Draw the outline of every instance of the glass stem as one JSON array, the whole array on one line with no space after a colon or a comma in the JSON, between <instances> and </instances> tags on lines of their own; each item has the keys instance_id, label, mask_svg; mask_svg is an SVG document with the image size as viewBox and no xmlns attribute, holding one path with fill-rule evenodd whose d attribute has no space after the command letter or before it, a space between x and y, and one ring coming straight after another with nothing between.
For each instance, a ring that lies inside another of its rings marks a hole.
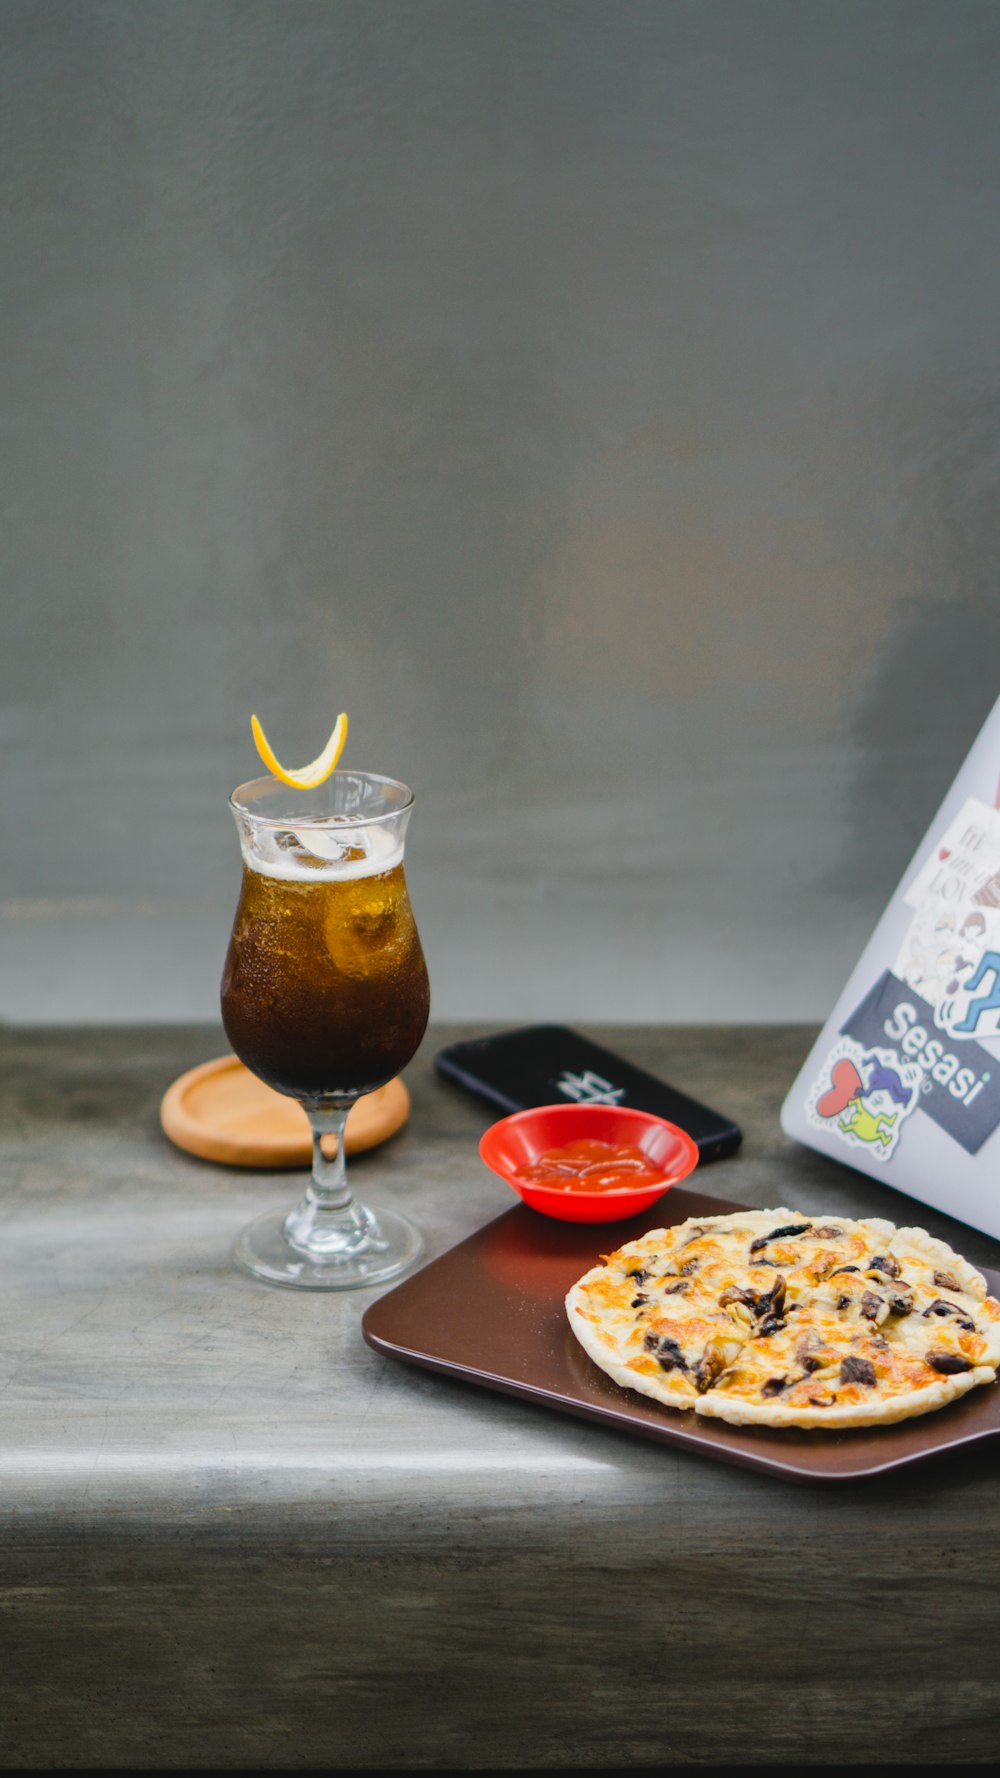
<instances>
[{"instance_id":1,"label":"glass stem","mask_svg":"<svg viewBox=\"0 0 1000 1778\"><path fill-rule=\"evenodd\" d=\"M324 1210L333 1211L342 1210L350 1204L352 1195L346 1176L346 1159L344 1145L344 1135L349 1106L324 1106L305 1106L312 1130L313 1148L313 1162L311 1194ZM323 1141L332 1147L331 1138L335 1140L335 1151L331 1158L324 1152Z\"/></svg>"},{"instance_id":2,"label":"glass stem","mask_svg":"<svg viewBox=\"0 0 1000 1778\"><path fill-rule=\"evenodd\" d=\"M285 1225L286 1234L293 1246L315 1258L328 1259L334 1264L338 1258L351 1256L360 1249L377 1248L380 1243L380 1232L374 1215L357 1202L347 1181L345 1160L344 1131L351 1102L326 1102L305 1105L313 1136L313 1175L305 1196L289 1215ZM335 1140L335 1154L329 1155L324 1151L323 1142L332 1147L331 1138Z\"/></svg>"}]
</instances>

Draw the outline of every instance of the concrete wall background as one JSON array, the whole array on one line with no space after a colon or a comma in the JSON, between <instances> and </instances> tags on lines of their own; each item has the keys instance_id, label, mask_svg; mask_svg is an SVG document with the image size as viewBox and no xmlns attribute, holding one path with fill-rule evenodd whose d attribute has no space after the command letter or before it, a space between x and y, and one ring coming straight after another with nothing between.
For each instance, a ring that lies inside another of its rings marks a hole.
<instances>
[{"instance_id":1,"label":"concrete wall background","mask_svg":"<svg viewBox=\"0 0 1000 1778\"><path fill-rule=\"evenodd\" d=\"M212 1017L239 871L227 791L256 770L248 717L256 709L283 758L310 758L342 707L352 716L347 763L404 776L418 791L408 868L440 1018L678 1020L822 1018L1000 689L998 562L1000 8L985 0L180 0L0 0L2 599L3 848L0 885L0 1016L14 1021Z\"/></svg>"}]
</instances>

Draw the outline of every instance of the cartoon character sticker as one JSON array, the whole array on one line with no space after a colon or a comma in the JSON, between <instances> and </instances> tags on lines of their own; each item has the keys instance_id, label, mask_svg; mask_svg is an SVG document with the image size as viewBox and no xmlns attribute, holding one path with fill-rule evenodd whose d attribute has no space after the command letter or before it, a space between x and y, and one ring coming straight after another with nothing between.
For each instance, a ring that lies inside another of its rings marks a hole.
<instances>
[{"instance_id":1,"label":"cartoon character sticker","mask_svg":"<svg viewBox=\"0 0 1000 1778\"><path fill-rule=\"evenodd\" d=\"M987 930L985 917L979 910L973 910L960 919L951 909L923 909L912 923L906 946L897 963L897 975L934 1007L938 1007L946 996L954 995L962 984L962 978L974 971Z\"/></svg>"},{"instance_id":2,"label":"cartoon character sticker","mask_svg":"<svg viewBox=\"0 0 1000 1778\"><path fill-rule=\"evenodd\" d=\"M849 1037L843 1037L828 1054L819 1080L814 1084L806 1108L807 1118L816 1128L834 1132L851 1147L862 1147L879 1160L888 1160L895 1151L906 1119L917 1106L924 1071L914 1064L902 1061L894 1050L868 1049Z\"/></svg>"},{"instance_id":3,"label":"cartoon character sticker","mask_svg":"<svg viewBox=\"0 0 1000 1778\"><path fill-rule=\"evenodd\" d=\"M929 854L903 898L915 913L894 965L894 973L933 1008L934 1024L954 1040L1000 1036L1000 812L971 797Z\"/></svg>"},{"instance_id":4,"label":"cartoon character sticker","mask_svg":"<svg viewBox=\"0 0 1000 1778\"><path fill-rule=\"evenodd\" d=\"M934 1010L935 1025L957 1038L972 1036L982 1039L1000 1034L1000 950L985 947L970 963L967 969L958 971L946 986L945 992Z\"/></svg>"}]
</instances>

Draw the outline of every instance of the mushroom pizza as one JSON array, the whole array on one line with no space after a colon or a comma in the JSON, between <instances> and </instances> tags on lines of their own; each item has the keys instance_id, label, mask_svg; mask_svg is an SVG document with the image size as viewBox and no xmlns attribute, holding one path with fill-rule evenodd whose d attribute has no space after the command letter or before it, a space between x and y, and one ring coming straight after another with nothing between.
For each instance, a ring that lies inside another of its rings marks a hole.
<instances>
[{"instance_id":1,"label":"mushroom pizza","mask_svg":"<svg viewBox=\"0 0 1000 1778\"><path fill-rule=\"evenodd\" d=\"M618 1383L672 1407L736 1423L835 1429L891 1422L933 1411L978 1385L994 1383L1000 1354L1000 1303L988 1296L983 1275L948 1246L921 1228L898 1228L888 1221L815 1217L782 1208L695 1219L645 1234L608 1255L574 1284L565 1301L572 1330L590 1358Z\"/></svg>"}]
</instances>

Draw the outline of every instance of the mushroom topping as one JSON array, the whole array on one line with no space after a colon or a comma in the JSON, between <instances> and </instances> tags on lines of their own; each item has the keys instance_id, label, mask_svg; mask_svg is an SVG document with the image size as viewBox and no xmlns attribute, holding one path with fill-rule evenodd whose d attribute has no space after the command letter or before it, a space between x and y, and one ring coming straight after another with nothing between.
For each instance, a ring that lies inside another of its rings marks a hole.
<instances>
[{"instance_id":1,"label":"mushroom topping","mask_svg":"<svg viewBox=\"0 0 1000 1778\"><path fill-rule=\"evenodd\" d=\"M836 1362L836 1354L826 1349L821 1335L814 1329L809 1329L796 1341L795 1356L807 1374L811 1374Z\"/></svg>"},{"instance_id":2,"label":"mushroom topping","mask_svg":"<svg viewBox=\"0 0 1000 1778\"><path fill-rule=\"evenodd\" d=\"M973 1362L959 1353L929 1352L925 1361L935 1370L941 1374L947 1375L965 1372L973 1369Z\"/></svg>"},{"instance_id":3,"label":"mushroom topping","mask_svg":"<svg viewBox=\"0 0 1000 1778\"><path fill-rule=\"evenodd\" d=\"M844 1232L841 1228L831 1225L825 1225L813 1228L812 1232L816 1238L825 1239L833 1239L842 1237Z\"/></svg>"},{"instance_id":4,"label":"mushroom topping","mask_svg":"<svg viewBox=\"0 0 1000 1778\"><path fill-rule=\"evenodd\" d=\"M692 1258L679 1268L679 1275L683 1277L691 1275L699 1268L700 1262L698 1258Z\"/></svg>"},{"instance_id":5,"label":"mushroom topping","mask_svg":"<svg viewBox=\"0 0 1000 1778\"><path fill-rule=\"evenodd\" d=\"M862 1317L877 1323L881 1319L885 1319L888 1312L888 1306L884 1299L872 1291L865 1290L862 1295L860 1305Z\"/></svg>"},{"instance_id":6,"label":"mushroom topping","mask_svg":"<svg viewBox=\"0 0 1000 1778\"><path fill-rule=\"evenodd\" d=\"M877 1255L870 1260L868 1270L880 1272L890 1279L897 1279L900 1275L901 1269L896 1259L892 1255L885 1256Z\"/></svg>"},{"instance_id":7,"label":"mushroom topping","mask_svg":"<svg viewBox=\"0 0 1000 1778\"><path fill-rule=\"evenodd\" d=\"M820 1392L808 1394L807 1401L812 1405L818 1407L828 1407L836 1403L837 1398L835 1392L830 1391Z\"/></svg>"},{"instance_id":8,"label":"mushroom topping","mask_svg":"<svg viewBox=\"0 0 1000 1778\"><path fill-rule=\"evenodd\" d=\"M685 1294L691 1288L689 1279L681 1279L676 1282L668 1284L664 1291L664 1295Z\"/></svg>"},{"instance_id":9,"label":"mushroom topping","mask_svg":"<svg viewBox=\"0 0 1000 1778\"><path fill-rule=\"evenodd\" d=\"M754 1322L753 1312L746 1306L742 1304L735 1304L730 1306L729 1313L741 1333L750 1338L754 1337L756 1330Z\"/></svg>"},{"instance_id":10,"label":"mushroom topping","mask_svg":"<svg viewBox=\"0 0 1000 1778\"><path fill-rule=\"evenodd\" d=\"M784 1276L779 1273L770 1291L759 1296L757 1300L754 1312L760 1319L756 1332L758 1337L767 1337L783 1328L785 1324L783 1317L785 1312L786 1282Z\"/></svg>"},{"instance_id":11,"label":"mushroom topping","mask_svg":"<svg viewBox=\"0 0 1000 1778\"><path fill-rule=\"evenodd\" d=\"M945 1318L953 1316L957 1319L959 1327L966 1331L975 1331L975 1323L967 1317L959 1306L937 1297L923 1312L923 1318L936 1317Z\"/></svg>"},{"instance_id":12,"label":"mushroom topping","mask_svg":"<svg viewBox=\"0 0 1000 1778\"><path fill-rule=\"evenodd\" d=\"M639 1293L636 1297L631 1300L630 1307L634 1308L638 1308L646 1304L649 1300L646 1295Z\"/></svg>"},{"instance_id":13,"label":"mushroom topping","mask_svg":"<svg viewBox=\"0 0 1000 1778\"><path fill-rule=\"evenodd\" d=\"M759 1317L780 1316L784 1313L786 1294L786 1280L779 1272L769 1292L757 1296L755 1307L755 1312Z\"/></svg>"},{"instance_id":14,"label":"mushroom topping","mask_svg":"<svg viewBox=\"0 0 1000 1778\"><path fill-rule=\"evenodd\" d=\"M764 1397L773 1397L782 1393L787 1385L787 1377L774 1377L766 1380L762 1386L760 1394Z\"/></svg>"},{"instance_id":15,"label":"mushroom topping","mask_svg":"<svg viewBox=\"0 0 1000 1778\"><path fill-rule=\"evenodd\" d=\"M891 1313L901 1317L912 1313L914 1305L912 1292L906 1286L904 1291L896 1291L889 1299L889 1305Z\"/></svg>"},{"instance_id":16,"label":"mushroom topping","mask_svg":"<svg viewBox=\"0 0 1000 1778\"><path fill-rule=\"evenodd\" d=\"M689 1368L677 1341L669 1337L660 1338L654 1334L647 1334L645 1343L649 1349L653 1350L660 1367L667 1372L677 1369L686 1373Z\"/></svg>"},{"instance_id":17,"label":"mushroom topping","mask_svg":"<svg viewBox=\"0 0 1000 1778\"><path fill-rule=\"evenodd\" d=\"M794 1237L812 1229L812 1224L807 1222L798 1224L783 1225L771 1231L768 1235L760 1237L753 1241L750 1248L750 1253L753 1254L759 1251L770 1242L777 1239Z\"/></svg>"},{"instance_id":18,"label":"mushroom topping","mask_svg":"<svg viewBox=\"0 0 1000 1778\"><path fill-rule=\"evenodd\" d=\"M840 1382L845 1383L858 1383L873 1387L876 1383L876 1374L873 1366L869 1360L853 1355L848 1355L843 1360L840 1371Z\"/></svg>"},{"instance_id":19,"label":"mushroom topping","mask_svg":"<svg viewBox=\"0 0 1000 1778\"><path fill-rule=\"evenodd\" d=\"M780 1273L768 1292L756 1294L740 1286L732 1285L725 1288L718 1298L720 1308L740 1303L749 1308L757 1318L772 1325L759 1327L757 1332L774 1332L785 1309L786 1281Z\"/></svg>"},{"instance_id":20,"label":"mushroom topping","mask_svg":"<svg viewBox=\"0 0 1000 1778\"><path fill-rule=\"evenodd\" d=\"M860 1268L854 1265L846 1265L835 1269L829 1276L837 1276L850 1273L858 1273Z\"/></svg>"},{"instance_id":21,"label":"mushroom topping","mask_svg":"<svg viewBox=\"0 0 1000 1778\"><path fill-rule=\"evenodd\" d=\"M646 1282L650 1275L649 1271L640 1267L627 1270L626 1276L634 1280L637 1286Z\"/></svg>"},{"instance_id":22,"label":"mushroom topping","mask_svg":"<svg viewBox=\"0 0 1000 1778\"><path fill-rule=\"evenodd\" d=\"M725 1307L738 1302L743 1304L752 1309L756 1309L757 1299L752 1292L737 1285L732 1285L725 1288L718 1298L719 1307Z\"/></svg>"},{"instance_id":23,"label":"mushroom topping","mask_svg":"<svg viewBox=\"0 0 1000 1778\"><path fill-rule=\"evenodd\" d=\"M694 1380L699 1393L705 1393L711 1388L726 1366L726 1356L724 1348L716 1342L710 1342L705 1348L703 1355L695 1367Z\"/></svg>"},{"instance_id":24,"label":"mushroom topping","mask_svg":"<svg viewBox=\"0 0 1000 1778\"><path fill-rule=\"evenodd\" d=\"M961 1292L962 1287L952 1274L946 1271L934 1271L933 1276L933 1283L940 1289L950 1289Z\"/></svg>"}]
</instances>

